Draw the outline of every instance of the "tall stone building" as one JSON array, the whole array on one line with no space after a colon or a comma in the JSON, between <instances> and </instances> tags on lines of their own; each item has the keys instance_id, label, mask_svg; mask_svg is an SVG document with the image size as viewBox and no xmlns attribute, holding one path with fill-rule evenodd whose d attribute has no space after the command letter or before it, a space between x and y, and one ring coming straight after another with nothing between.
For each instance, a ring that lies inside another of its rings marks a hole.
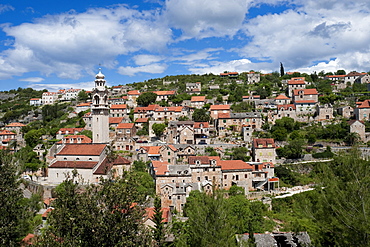
<instances>
[{"instance_id":1,"label":"tall stone building","mask_svg":"<svg viewBox=\"0 0 370 247\"><path fill-rule=\"evenodd\" d=\"M92 123L93 143L109 143L109 114L108 95L108 91L105 87L105 77L99 68L99 72L96 76L95 83L95 87L93 91L92 117Z\"/></svg>"}]
</instances>

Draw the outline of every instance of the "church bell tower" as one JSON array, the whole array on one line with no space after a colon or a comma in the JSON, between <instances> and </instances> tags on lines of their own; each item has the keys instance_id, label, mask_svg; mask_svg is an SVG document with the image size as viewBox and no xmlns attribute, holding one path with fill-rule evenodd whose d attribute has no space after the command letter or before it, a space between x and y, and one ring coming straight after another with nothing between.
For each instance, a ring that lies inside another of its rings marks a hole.
<instances>
[{"instance_id":1,"label":"church bell tower","mask_svg":"<svg viewBox=\"0 0 370 247\"><path fill-rule=\"evenodd\" d=\"M105 76L101 72L100 68L98 73L95 78L95 87L92 94L93 95L92 114L92 125L93 143L101 143L108 144L110 140L109 139L109 114L108 95L108 91L105 87Z\"/></svg>"}]
</instances>

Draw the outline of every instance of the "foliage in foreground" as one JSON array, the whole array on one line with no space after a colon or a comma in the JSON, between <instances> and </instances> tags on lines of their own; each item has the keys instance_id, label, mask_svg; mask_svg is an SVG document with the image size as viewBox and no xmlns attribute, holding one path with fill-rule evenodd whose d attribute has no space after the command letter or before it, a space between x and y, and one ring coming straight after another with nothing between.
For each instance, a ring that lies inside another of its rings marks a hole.
<instances>
[{"instance_id":1,"label":"foliage in foreground","mask_svg":"<svg viewBox=\"0 0 370 247\"><path fill-rule=\"evenodd\" d=\"M37 246L48 246L52 245L67 246L148 246L150 242L150 235L147 228L143 225L144 213L145 195L138 192L136 188L138 187L137 180L129 174L125 174L121 179L115 181L109 180L102 180L99 185L89 185L82 187L78 182L76 172L71 177L66 179L56 190L57 198L54 205L55 209L51 212L48 218L48 226L44 233L38 240Z\"/></svg>"}]
</instances>

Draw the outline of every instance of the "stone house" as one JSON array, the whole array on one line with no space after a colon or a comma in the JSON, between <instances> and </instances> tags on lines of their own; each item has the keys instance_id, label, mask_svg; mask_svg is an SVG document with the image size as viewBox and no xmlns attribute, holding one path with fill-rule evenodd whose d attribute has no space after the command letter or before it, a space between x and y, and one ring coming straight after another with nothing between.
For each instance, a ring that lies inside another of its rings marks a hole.
<instances>
[{"instance_id":1,"label":"stone house","mask_svg":"<svg viewBox=\"0 0 370 247\"><path fill-rule=\"evenodd\" d=\"M190 106L195 108L200 109L206 104L206 96L193 96L192 95L191 100Z\"/></svg>"},{"instance_id":2,"label":"stone house","mask_svg":"<svg viewBox=\"0 0 370 247\"><path fill-rule=\"evenodd\" d=\"M154 105L149 105L146 107L135 107L134 112L134 119L143 118L149 118L153 117L154 111L155 109L159 107L159 105L153 104Z\"/></svg>"},{"instance_id":3,"label":"stone house","mask_svg":"<svg viewBox=\"0 0 370 247\"><path fill-rule=\"evenodd\" d=\"M42 95L42 104L52 104L56 103L57 99L58 101L58 95L60 95L56 92L44 92Z\"/></svg>"},{"instance_id":4,"label":"stone house","mask_svg":"<svg viewBox=\"0 0 370 247\"><path fill-rule=\"evenodd\" d=\"M283 105L290 104L291 102L291 98L290 98L283 94L281 94L275 98L275 104L278 105Z\"/></svg>"},{"instance_id":5,"label":"stone house","mask_svg":"<svg viewBox=\"0 0 370 247\"><path fill-rule=\"evenodd\" d=\"M247 112L243 113L225 113L227 114L221 113L220 112L219 117L216 121L216 127L220 136L227 134L225 133L237 132L241 133L243 126L247 125L252 127L250 128L255 129L261 129L263 122L261 113L257 112Z\"/></svg>"},{"instance_id":6,"label":"stone house","mask_svg":"<svg viewBox=\"0 0 370 247\"><path fill-rule=\"evenodd\" d=\"M354 108L354 112L356 119L357 120L364 121L368 121L370 118L369 119L370 109L370 100L366 100L362 102L356 102L357 105L355 109Z\"/></svg>"},{"instance_id":7,"label":"stone house","mask_svg":"<svg viewBox=\"0 0 370 247\"><path fill-rule=\"evenodd\" d=\"M210 116L214 119L218 119L218 114L221 113L230 113L230 105L211 105L210 110L209 108L210 114Z\"/></svg>"},{"instance_id":8,"label":"stone house","mask_svg":"<svg viewBox=\"0 0 370 247\"><path fill-rule=\"evenodd\" d=\"M370 75L366 73L358 77L355 81L355 83L366 84L370 83Z\"/></svg>"},{"instance_id":9,"label":"stone house","mask_svg":"<svg viewBox=\"0 0 370 247\"><path fill-rule=\"evenodd\" d=\"M351 120L350 122L349 120L350 129L350 133L357 133L359 136L361 141L366 143L368 141L366 137L365 129L365 125L364 122L357 120Z\"/></svg>"},{"instance_id":10,"label":"stone house","mask_svg":"<svg viewBox=\"0 0 370 247\"><path fill-rule=\"evenodd\" d=\"M85 103L81 103L76 106L75 111L77 113L78 113L92 109L91 108L91 106L92 102L89 102Z\"/></svg>"},{"instance_id":11,"label":"stone house","mask_svg":"<svg viewBox=\"0 0 370 247\"><path fill-rule=\"evenodd\" d=\"M167 136L166 138L168 143L175 144L194 144L194 122L192 121L173 121L169 123L167 130Z\"/></svg>"},{"instance_id":12,"label":"stone house","mask_svg":"<svg viewBox=\"0 0 370 247\"><path fill-rule=\"evenodd\" d=\"M293 97L293 94L294 90L304 89L306 88L306 84L303 76L303 80L301 79L292 79L288 81L288 95L289 97Z\"/></svg>"},{"instance_id":13,"label":"stone house","mask_svg":"<svg viewBox=\"0 0 370 247\"><path fill-rule=\"evenodd\" d=\"M197 82L195 83L186 83L186 93L191 94L199 94L201 90L201 82Z\"/></svg>"},{"instance_id":14,"label":"stone house","mask_svg":"<svg viewBox=\"0 0 370 247\"><path fill-rule=\"evenodd\" d=\"M43 105L42 100L41 98L31 98L30 101L30 105L33 106L39 106Z\"/></svg>"},{"instance_id":15,"label":"stone house","mask_svg":"<svg viewBox=\"0 0 370 247\"><path fill-rule=\"evenodd\" d=\"M27 125L20 123L16 122L12 122L14 123L11 123L5 126L5 129L16 133L17 135L21 134L21 129L25 126Z\"/></svg>"},{"instance_id":16,"label":"stone house","mask_svg":"<svg viewBox=\"0 0 370 247\"><path fill-rule=\"evenodd\" d=\"M126 104L114 104L110 106L110 117L128 117L129 111Z\"/></svg>"},{"instance_id":17,"label":"stone house","mask_svg":"<svg viewBox=\"0 0 370 247\"><path fill-rule=\"evenodd\" d=\"M210 127L208 122L194 122L194 134L195 144L209 144Z\"/></svg>"},{"instance_id":18,"label":"stone house","mask_svg":"<svg viewBox=\"0 0 370 247\"><path fill-rule=\"evenodd\" d=\"M259 83L260 81L260 73L257 73L252 71L248 73L247 76L247 80L248 84L252 84Z\"/></svg>"},{"instance_id":19,"label":"stone house","mask_svg":"<svg viewBox=\"0 0 370 247\"><path fill-rule=\"evenodd\" d=\"M273 164L277 163L276 162L276 147L274 141L274 139L270 138L261 138L257 139L257 138L253 140L252 145L252 152L253 160L256 162L270 162Z\"/></svg>"},{"instance_id":20,"label":"stone house","mask_svg":"<svg viewBox=\"0 0 370 247\"><path fill-rule=\"evenodd\" d=\"M293 91L293 101L296 107L297 114L304 113L302 114L308 113L312 113L312 115L315 111L315 106L318 102L318 93L316 89L302 89L300 90L298 89Z\"/></svg>"},{"instance_id":21,"label":"stone house","mask_svg":"<svg viewBox=\"0 0 370 247\"><path fill-rule=\"evenodd\" d=\"M67 144L62 146L60 150L56 155L54 160L50 164L48 168L48 182L52 184L59 184L65 180L67 174L71 174L74 169L76 169L83 183L98 183L101 177L108 178L110 172L113 167L117 170L127 162L120 157L110 163L107 158L107 144Z\"/></svg>"},{"instance_id":22,"label":"stone house","mask_svg":"<svg viewBox=\"0 0 370 247\"><path fill-rule=\"evenodd\" d=\"M109 117L109 126L110 128L114 128L115 129L119 124L124 122L124 117Z\"/></svg>"},{"instance_id":23,"label":"stone house","mask_svg":"<svg viewBox=\"0 0 370 247\"><path fill-rule=\"evenodd\" d=\"M366 75L368 73L360 73L358 72L354 71L349 73L344 77L344 80L346 85L348 84L353 85L359 77Z\"/></svg>"},{"instance_id":24,"label":"stone house","mask_svg":"<svg viewBox=\"0 0 370 247\"><path fill-rule=\"evenodd\" d=\"M153 93L157 94L156 102L157 101L166 101L170 98L168 97L174 96L176 95L176 91L174 90L170 91L154 91Z\"/></svg>"},{"instance_id":25,"label":"stone house","mask_svg":"<svg viewBox=\"0 0 370 247\"><path fill-rule=\"evenodd\" d=\"M334 112L332 105L330 104L326 104L324 105L317 105L316 108L316 118L314 118L318 121L321 121L330 120L334 119L333 110Z\"/></svg>"},{"instance_id":26,"label":"stone house","mask_svg":"<svg viewBox=\"0 0 370 247\"><path fill-rule=\"evenodd\" d=\"M142 129L143 129L144 125L149 123L149 118L139 118L135 120L135 126L137 130Z\"/></svg>"},{"instance_id":27,"label":"stone house","mask_svg":"<svg viewBox=\"0 0 370 247\"><path fill-rule=\"evenodd\" d=\"M145 162L150 161L159 161L162 159L161 156L160 150L161 146L141 146L137 151L137 159Z\"/></svg>"},{"instance_id":28,"label":"stone house","mask_svg":"<svg viewBox=\"0 0 370 247\"><path fill-rule=\"evenodd\" d=\"M344 107L339 107L337 110L339 115L343 115L341 116L345 118L350 118L352 117L354 113L354 109L350 106L342 106Z\"/></svg>"},{"instance_id":29,"label":"stone house","mask_svg":"<svg viewBox=\"0 0 370 247\"><path fill-rule=\"evenodd\" d=\"M132 91L128 91L127 94L127 100L132 101L135 105L136 103L137 98L141 95L141 94L139 90L130 90Z\"/></svg>"},{"instance_id":30,"label":"stone house","mask_svg":"<svg viewBox=\"0 0 370 247\"><path fill-rule=\"evenodd\" d=\"M179 106L175 106L177 107L156 107L153 112L153 119L157 121L175 121L179 119L181 117L189 117L189 112L187 107Z\"/></svg>"},{"instance_id":31,"label":"stone house","mask_svg":"<svg viewBox=\"0 0 370 247\"><path fill-rule=\"evenodd\" d=\"M56 134L56 139L61 139L66 135L76 135L80 133L80 132L84 130L84 128L61 128Z\"/></svg>"},{"instance_id":32,"label":"stone house","mask_svg":"<svg viewBox=\"0 0 370 247\"><path fill-rule=\"evenodd\" d=\"M176 165L177 163L177 155L178 149L173 145L164 145L160 147L159 151L161 156L161 160L162 160L168 163L169 164Z\"/></svg>"},{"instance_id":33,"label":"stone house","mask_svg":"<svg viewBox=\"0 0 370 247\"><path fill-rule=\"evenodd\" d=\"M129 137L133 137L136 133L136 128L134 123L119 123L117 127L116 128L116 135L119 136L123 136L127 138Z\"/></svg>"}]
</instances>

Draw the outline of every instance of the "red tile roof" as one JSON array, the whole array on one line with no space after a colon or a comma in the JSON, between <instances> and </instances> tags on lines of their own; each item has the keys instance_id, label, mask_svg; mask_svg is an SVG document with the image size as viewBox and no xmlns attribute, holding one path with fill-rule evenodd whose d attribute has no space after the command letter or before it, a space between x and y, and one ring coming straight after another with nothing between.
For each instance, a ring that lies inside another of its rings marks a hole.
<instances>
[{"instance_id":1,"label":"red tile roof","mask_svg":"<svg viewBox=\"0 0 370 247\"><path fill-rule=\"evenodd\" d=\"M132 129L134 127L134 123L119 123L117 127L117 129Z\"/></svg>"},{"instance_id":2,"label":"red tile roof","mask_svg":"<svg viewBox=\"0 0 370 247\"><path fill-rule=\"evenodd\" d=\"M152 161L152 164L156 175L165 175L168 171L168 167L169 163L161 161Z\"/></svg>"},{"instance_id":3,"label":"red tile roof","mask_svg":"<svg viewBox=\"0 0 370 247\"><path fill-rule=\"evenodd\" d=\"M49 166L49 168L66 168L73 169L71 168L82 169L90 169L94 168L97 164L99 162L95 161L58 161Z\"/></svg>"},{"instance_id":4,"label":"red tile roof","mask_svg":"<svg viewBox=\"0 0 370 247\"><path fill-rule=\"evenodd\" d=\"M23 127L27 125L17 122L13 122L15 123L11 123L7 125L5 126L7 127Z\"/></svg>"},{"instance_id":5,"label":"red tile roof","mask_svg":"<svg viewBox=\"0 0 370 247\"><path fill-rule=\"evenodd\" d=\"M366 100L362 102L356 102L357 105L358 103L357 108L361 108L359 109L364 108L370 108L370 100Z\"/></svg>"},{"instance_id":6,"label":"red tile roof","mask_svg":"<svg viewBox=\"0 0 370 247\"><path fill-rule=\"evenodd\" d=\"M241 160L223 160L220 162L221 166L221 170L243 170L247 169L249 170L253 170L253 166Z\"/></svg>"},{"instance_id":7,"label":"red tile roof","mask_svg":"<svg viewBox=\"0 0 370 247\"><path fill-rule=\"evenodd\" d=\"M259 139L255 139L253 140L254 148L275 148L276 147L274 141L274 139L272 138L261 138ZM262 147L259 146L262 145ZM270 144L270 147L269 146Z\"/></svg>"},{"instance_id":8,"label":"red tile roof","mask_svg":"<svg viewBox=\"0 0 370 247\"><path fill-rule=\"evenodd\" d=\"M160 153L160 148L162 147L158 146L143 146L139 148L143 148L148 154L152 154L159 155Z\"/></svg>"},{"instance_id":9,"label":"red tile roof","mask_svg":"<svg viewBox=\"0 0 370 247\"><path fill-rule=\"evenodd\" d=\"M312 89L297 89L293 91L294 96L295 95L299 95L299 92L302 91L303 91L303 94L306 95L317 95L318 93L318 91L314 88Z\"/></svg>"},{"instance_id":10,"label":"red tile roof","mask_svg":"<svg viewBox=\"0 0 370 247\"><path fill-rule=\"evenodd\" d=\"M209 123L207 122L194 122L194 129L202 128L200 126L202 123L203 127L204 128L209 128ZM219 113L219 117L220 115L221 114L223 113Z\"/></svg>"},{"instance_id":11,"label":"red tile roof","mask_svg":"<svg viewBox=\"0 0 370 247\"><path fill-rule=\"evenodd\" d=\"M317 101L313 100L304 100L300 101L295 101L295 103L300 104L315 103L317 103Z\"/></svg>"},{"instance_id":12,"label":"red tile roof","mask_svg":"<svg viewBox=\"0 0 370 247\"><path fill-rule=\"evenodd\" d=\"M211 105L210 110L230 110L230 105Z\"/></svg>"},{"instance_id":13,"label":"red tile roof","mask_svg":"<svg viewBox=\"0 0 370 247\"><path fill-rule=\"evenodd\" d=\"M212 160L216 160L216 162L219 166L219 162L221 161L219 156L190 156L189 159L189 164L192 165L196 164L196 161L199 160L201 164L210 164L211 159Z\"/></svg>"},{"instance_id":14,"label":"red tile roof","mask_svg":"<svg viewBox=\"0 0 370 247\"><path fill-rule=\"evenodd\" d=\"M0 135L17 135L11 131L7 130L0 130Z\"/></svg>"},{"instance_id":15,"label":"red tile roof","mask_svg":"<svg viewBox=\"0 0 370 247\"><path fill-rule=\"evenodd\" d=\"M93 102L89 102L85 103L82 103L76 106L77 107L87 107L91 105L92 103Z\"/></svg>"},{"instance_id":16,"label":"red tile roof","mask_svg":"<svg viewBox=\"0 0 370 247\"><path fill-rule=\"evenodd\" d=\"M174 90L171 91L154 91L153 93L157 94L158 96L173 95L177 92Z\"/></svg>"},{"instance_id":17,"label":"red tile roof","mask_svg":"<svg viewBox=\"0 0 370 247\"><path fill-rule=\"evenodd\" d=\"M80 139L80 143L92 143L92 139L84 135L70 135L63 137L64 142L60 141L57 143L77 143L78 139Z\"/></svg>"},{"instance_id":18,"label":"red tile roof","mask_svg":"<svg viewBox=\"0 0 370 247\"><path fill-rule=\"evenodd\" d=\"M284 100L288 99L289 101L290 98L283 94L281 94L274 99L276 100Z\"/></svg>"},{"instance_id":19,"label":"red tile roof","mask_svg":"<svg viewBox=\"0 0 370 247\"><path fill-rule=\"evenodd\" d=\"M288 83L288 85L305 85L305 82L300 80L289 80Z\"/></svg>"},{"instance_id":20,"label":"red tile roof","mask_svg":"<svg viewBox=\"0 0 370 247\"><path fill-rule=\"evenodd\" d=\"M106 175L111 170L113 166L118 165L130 165L131 163L130 161L123 157L119 156L112 162L109 162L107 157L104 160L99 166L94 173L94 175Z\"/></svg>"},{"instance_id":21,"label":"red tile roof","mask_svg":"<svg viewBox=\"0 0 370 247\"><path fill-rule=\"evenodd\" d=\"M206 96L192 96L191 98L191 102L205 102L206 98Z\"/></svg>"},{"instance_id":22,"label":"red tile roof","mask_svg":"<svg viewBox=\"0 0 370 247\"><path fill-rule=\"evenodd\" d=\"M171 150L175 152L176 150L177 152L177 147L176 149L173 145L168 145L168 146Z\"/></svg>"},{"instance_id":23,"label":"red tile roof","mask_svg":"<svg viewBox=\"0 0 370 247\"><path fill-rule=\"evenodd\" d=\"M110 109L127 109L127 105L125 104L114 104L110 106Z\"/></svg>"},{"instance_id":24,"label":"red tile roof","mask_svg":"<svg viewBox=\"0 0 370 247\"><path fill-rule=\"evenodd\" d=\"M124 118L125 117L109 117L109 124L118 124L122 122Z\"/></svg>"},{"instance_id":25,"label":"red tile roof","mask_svg":"<svg viewBox=\"0 0 370 247\"><path fill-rule=\"evenodd\" d=\"M141 94L139 90L132 90L127 93L129 95L140 95Z\"/></svg>"},{"instance_id":26,"label":"red tile roof","mask_svg":"<svg viewBox=\"0 0 370 247\"><path fill-rule=\"evenodd\" d=\"M149 118L139 118L135 120L135 123L147 123L149 120Z\"/></svg>"},{"instance_id":27,"label":"red tile roof","mask_svg":"<svg viewBox=\"0 0 370 247\"><path fill-rule=\"evenodd\" d=\"M57 155L88 155L97 156L101 154L105 149L107 145L105 144L66 144L62 149Z\"/></svg>"},{"instance_id":28,"label":"red tile roof","mask_svg":"<svg viewBox=\"0 0 370 247\"><path fill-rule=\"evenodd\" d=\"M283 105L279 105L277 106L279 110L283 110L282 109L284 110L288 110L291 106L292 109L296 109L296 106L293 104L285 104Z\"/></svg>"},{"instance_id":29,"label":"red tile roof","mask_svg":"<svg viewBox=\"0 0 370 247\"><path fill-rule=\"evenodd\" d=\"M31 98L30 101L37 101L41 99L42 98Z\"/></svg>"}]
</instances>

